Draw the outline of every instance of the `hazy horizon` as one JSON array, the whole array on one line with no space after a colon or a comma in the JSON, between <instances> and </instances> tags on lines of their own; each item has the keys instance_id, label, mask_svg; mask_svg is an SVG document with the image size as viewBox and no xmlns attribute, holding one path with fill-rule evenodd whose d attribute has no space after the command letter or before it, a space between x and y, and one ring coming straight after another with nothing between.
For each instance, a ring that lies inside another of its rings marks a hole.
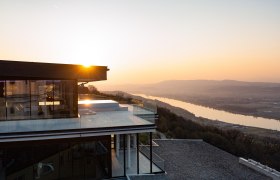
<instances>
[{"instance_id":1,"label":"hazy horizon","mask_svg":"<svg viewBox=\"0 0 280 180\"><path fill-rule=\"evenodd\" d=\"M278 82L270 82L252 81L248 81L228 80L230 79L222 80L215 80L203 79L189 80L186 79L182 80L166 80L153 83L118 83L120 84L101 82L91 82L86 85L92 85L96 87L99 91L122 91L130 93L150 91L151 89L156 90L154 89L160 88L156 91L163 91L167 89L165 88L171 89L170 93L172 92L176 94L177 90L181 91L183 87L187 85L189 87L188 90L198 85L202 85L206 87L213 85L222 85L223 87L230 86L237 86L235 85L242 87L259 86L265 88L270 88L271 86L276 87L280 87L280 83ZM203 89L203 91L207 92L209 90L207 89ZM218 87L219 90L219 86L215 86ZM271 94L273 94L272 91ZM160 86L163 85L165 86Z\"/></svg>"},{"instance_id":2,"label":"hazy horizon","mask_svg":"<svg viewBox=\"0 0 280 180\"><path fill-rule=\"evenodd\" d=\"M251 83L275 83L280 84L280 81L247 81L243 80L229 79L167 79L165 80L161 80L153 82L145 83L147 82L141 83L135 83L131 82L127 83L109 83L111 84L106 83L106 81L89 82L89 84L99 84L104 85L102 84L111 85L142 85L155 84L164 82L173 81L216 81L220 82L227 81L231 81Z\"/></svg>"},{"instance_id":3,"label":"hazy horizon","mask_svg":"<svg viewBox=\"0 0 280 180\"><path fill-rule=\"evenodd\" d=\"M180 0L171 1L165 0L147 1L149 0L135 1L121 0L115 1L85 0L78 1L72 0L51 0L47 1L33 0L0 0L0 59L6 60L37 61L41 62L104 65L109 66L108 81L95 84L145 84L174 79L178 80L193 79L224 80L225 79L252 82L280 82L280 10L280 1L274 0L250 0L246 1L238 0L234 1L218 0L190 0L186 1Z\"/></svg>"}]
</instances>

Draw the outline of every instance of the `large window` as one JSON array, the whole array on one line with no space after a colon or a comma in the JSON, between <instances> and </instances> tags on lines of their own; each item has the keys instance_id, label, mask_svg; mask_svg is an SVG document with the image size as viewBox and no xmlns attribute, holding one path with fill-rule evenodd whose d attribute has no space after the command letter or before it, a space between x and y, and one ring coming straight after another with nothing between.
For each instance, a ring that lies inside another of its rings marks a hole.
<instances>
[{"instance_id":1,"label":"large window","mask_svg":"<svg viewBox=\"0 0 280 180\"><path fill-rule=\"evenodd\" d=\"M6 120L6 107L5 92L5 81L1 80L0 81L0 120Z\"/></svg>"},{"instance_id":2,"label":"large window","mask_svg":"<svg viewBox=\"0 0 280 180\"><path fill-rule=\"evenodd\" d=\"M6 82L6 86L5 90L6 96L7 119L11 120L16 119L28 119L30 115L30 108L29 110L30 104L30 95L29 91L30 91L29 85L29 81L25 80L7 80Z\"/></svg>"},{"instance_id":3,"label":"large window","mask_svg":"<svg viewBox=\"0 0 280 180\"><path fill-rule=\"evenodd\" d=\"M5 80L7 81L2 80L0 83L0 120L9 120L32 119L57 118L70 117L77 117L77 95L76 88L77 82L73 80Z\"/></svg>"},{"instance_id":4,"label":"large window","mask_svg":"<svg viewBox=\"0 0 280 180\"><path fill-rule=\"evenodd\" d=\"M27 180L31 179L42 180L75 179L102 179L111 177L111 159L110 140L110 136L103 136L95 138L89 138L82 140L73 139L53 141L36 141L36 143L28 142L22 142L20 147L11 143L0 147L0 179L6 180L23 179Z\"/></svg>"}]
</instances>

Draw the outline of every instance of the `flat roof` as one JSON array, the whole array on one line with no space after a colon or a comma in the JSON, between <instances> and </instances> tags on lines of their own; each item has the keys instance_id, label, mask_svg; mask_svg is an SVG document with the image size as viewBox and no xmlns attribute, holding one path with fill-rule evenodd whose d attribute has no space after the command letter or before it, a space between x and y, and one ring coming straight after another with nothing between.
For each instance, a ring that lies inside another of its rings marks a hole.
<instances>
[{"instance_id":1,"label":"flat roof","mask_svg":"<svg viewBox=\"0 0 280 180\"><path fill-rule=\"evenodd\" d=\"M56 79L67 80L71 79L81 81L79 82L90 81L94 81L107 80L107 73L108 69L107 66L92 66L86 67L82 65L68 64L47 63L37 62L10 61L4 60L0 60L0 79L19 80L39 80Z\"/></svg>"},{"instance_id":2,"label":"flat roof","mask_svg":"<svg viewBox=\"0 0 280 180\"><path fill-rule=\"evenodd\" d=\"M164 139L159 140L154 140L158 146L153 146L153 151L165 160L165 170L167 173L166 175L168 179L188 179L259 179L257 180L266 179L271 179L239 163L239 159L235 156L220 149L201 140L196 140L182 139L178 140Z\"/></svg>"},{"instance_id":3,"label":"flat roof","mask_svg":"<svg viewBox=\"0 0 280 180\"><path fill-rule=\"evenodd\" d=\"M155 124L137 116L133 115L133 112L129 111L110 111L106 112L99 112L94 115L83 115L78 118L47 119L33 120L4 121L0 122L0 142L20 141L24 139L32 140L32 139L36 138L36 140L41 139L52 139L64 137L66 138L68 137L95 136L102 135L119 134L143 132L151 132L155 131Z\"/></svg>"}]
</instances>

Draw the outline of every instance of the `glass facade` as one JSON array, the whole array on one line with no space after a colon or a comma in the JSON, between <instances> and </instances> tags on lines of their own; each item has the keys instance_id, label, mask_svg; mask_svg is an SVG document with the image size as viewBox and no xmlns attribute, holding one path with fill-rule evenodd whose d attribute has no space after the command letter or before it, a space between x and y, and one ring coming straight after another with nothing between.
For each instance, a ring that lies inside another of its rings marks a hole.
<instances>
[{"instance_id":1,"label":"glass facade","mask_svg":"<svg viewBox=\"0 0 280 180\"><path fill-rule=\"evenodd\" d=\"M8 145L0 148L0 180L27 180L32 179L45 180L68 179L101 179L111 177L111 159L110 136L102 136L97 138L92 138L82 141L73 139L61 142L51 141L43 141L34 143L30 142L21 143L21 146Z\"/></svg>"},{"instance_id":2,"label":"glass facade","mask_svg":"<svg viewBox=\"0 0 280 180\"><path fill-rule=\"evenodd\" d=\"M1 80L0 81L0 120L5 120L6 118L6 107L5 92L5 81Z\"/></svg>"},{"instance_id":3,"label":"glass facade","mask_svg":"<svg viewBox=\"0 0 280 180\"><path fill-rule=\"evenodd\" d=\"M77 117L78 113L77 104L77 91L76 87L78 82L74 80L0 80L0 120L14 120L33 119L56 118L62 118Z\"/></svg>"},{"instance_id":4,"label":"glass facade","mask_svg":"<svg viewBox=\"0 0 280 180\"><path fill-rule=\"evenodd\" d=\"M142 133L138 134L117 134L113 136L112 141L112 177L120 177L125 176L129 174L143 174L160 173L164 172L164 163L162 159L160 159L152 153L152 133ZM157 165L163 165L160 167Z\"/></svg>"},{"instance_id":5,"label":"glass facade","mask_svg":"<svg viewBox=\"0 0 280 180\"><path fill-rule=\"evenodd\" d=\"M151 173L152 173L153 168L152 165L152 159L151 155L152 155L150 150L151 150L152 147L149 145L151 144L150 139L151 134L149 133L143 133L139 134L139 151L143 156L144 157L148 159L149 159L149 164L148 164L145 166L140 166L139 169L140 172Z\"/></svg>"}]
</instances>

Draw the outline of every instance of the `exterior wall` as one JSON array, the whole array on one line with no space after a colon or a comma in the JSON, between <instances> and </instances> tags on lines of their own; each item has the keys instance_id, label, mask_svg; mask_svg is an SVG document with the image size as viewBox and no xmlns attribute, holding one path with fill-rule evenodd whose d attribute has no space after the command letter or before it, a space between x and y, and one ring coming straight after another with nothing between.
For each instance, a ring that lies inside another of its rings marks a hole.
<instances>
[{"instance_id":1,"label":"exterior wall","mask_svg":"<svg viewBox=\"0 0 280 180\"><path fill-rule=\"evenodd\" d=\"M77 96L77 81L73 80L0 80L0 120L9 120L32 119L57 118L78 117Z\"/></svg>"},{"instance_id":2,"label":"exterior wall","mask_svg":"<svg viewBox=\"0 0 280 180\"><path fill-rule=\"evenodd\" d=\"M12 143L10 144L6 144L0 148L0 180L27 179L49 180L62 179L101 179L111 177L111 157L110 136L101 136L103 137L76 139L52 141L21 142L20 146Z\"/></svg>"},{"instance_id":3,"label":"exterior wall","mask_svg":"<svg viewBox=\"0 0 280 180\"><path fill-rule=\"evenodd\" d=\"M153 157L151 153L151 133L142 133L140 134L120 134L113 136L104 136L83 138L50 140L38 141L32 141L8 143L0 143L0 179L6 180L21 179L39 179L43 180L62 179L98 179L116 177L122 177L131 174L147 174L164 172L152 161Z\"/></svg>"}]
</instances>

